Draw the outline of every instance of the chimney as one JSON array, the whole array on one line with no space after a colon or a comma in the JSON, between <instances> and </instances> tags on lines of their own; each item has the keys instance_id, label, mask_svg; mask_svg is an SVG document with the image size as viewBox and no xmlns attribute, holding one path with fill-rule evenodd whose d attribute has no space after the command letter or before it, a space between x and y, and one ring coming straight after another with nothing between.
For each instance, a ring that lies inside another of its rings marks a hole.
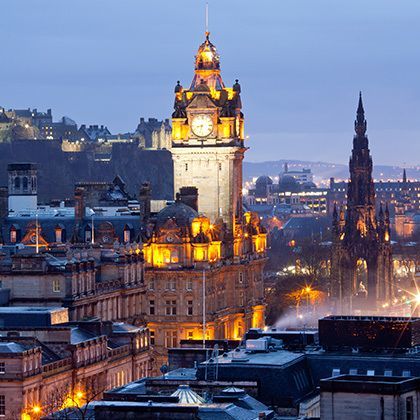
<instances>
[{"instance_id":1,"label":"chimney","mask_svg":"<svg viewBox=\"0 0 420 420\"><path fill-rule=\"evenodd\" d=\"M8 188L6 187L0 187L0 225L2 224L2 220L3 220L7 217L8 213Z\"/></svg>"},{"instance_id":2,"label":"chimney","mask_svg":"<svg viewBox=\"0 0 420 420\"><path fill-rule=\"evenodd\" d=\"M76 224L81 223L85 214L84 190L84 188L76 185L75 190L74 196L75 204L75 220Z\"/></svg>"},{"instance_id":3,"label":"chimney","mask_svg":"<svg viewBox=\"0 0 420 420\"><path fill-rule=\"evenodd\" d=\"M142 117L140 119L140 123L144 123L145 119L146 118Z\"/></svg>"},{"instance_id":4,"label":"chimney","mask_svg":"<svg viewBox=\"0 0 420 420\"><path fill-rule=\"evenodd\" d=\"M151 206L151 186L149 181L146 181L141 184L139 192L140 217L142 223L144 223L150 218Z\"/></svg>"},{"instance_id":5,"label":"chimney","mask_svg":"<svg viewBox=\"0 0 420 420\"><path fill-rule=\"evenodd\" d=\"M189 206L195 210L198 211L198 189L195 187L190 187L192 186L188 187L181 187L180 190L179 197L179 201Z\"/></svg>"},{"instance_id":6,"label":"chimney","mask_svg":"<svg viewBox=\"0 0 420 420\"><path fill-rule=\"evenodd\" d=\"M334 177L331 177L330 180L330 189L332 189L334 187L335 181Z\"/></svg>"}]
</instances>

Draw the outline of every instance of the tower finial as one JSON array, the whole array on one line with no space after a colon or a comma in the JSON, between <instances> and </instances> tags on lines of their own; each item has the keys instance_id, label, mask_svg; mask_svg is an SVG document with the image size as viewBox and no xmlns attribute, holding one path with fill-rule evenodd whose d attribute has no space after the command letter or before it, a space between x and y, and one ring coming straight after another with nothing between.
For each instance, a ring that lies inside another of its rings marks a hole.
<instances>
[{"instance_id":1,"label":"tower finial","mask_svg":"<svg viewBox=\"0 0 420 420\"><path fill-rule=\"evenodd\" d=\"M404 184L407 183L407 179L406 170L404 167L403 172L403 182Z\"/></svg>"},{"instance_id":2,"label":"tower finial","mask_svg":"<svg viewBox=\"0 0 420 420\"><path fill-rule=\"evenodd\" d=\"M205 13L205 33L206 39L208 39L210 34L209 29L209 15L208 6L208 2L206 2Z\"/></svg>"},{"instance_id":3,"label":"tower finial","mask_svg":"<svg viewBox=\"0 0 420 420\"><path fill-rule=\"evenodd\" d=\"M359 93L359 98L357 111L357 115L355 123L355 130L357 135L360 136L364 136L366 132L367 127L367 123L365 117L365 113L363 105L362 94L361 90Z\"/></svg>"}]
</instances>

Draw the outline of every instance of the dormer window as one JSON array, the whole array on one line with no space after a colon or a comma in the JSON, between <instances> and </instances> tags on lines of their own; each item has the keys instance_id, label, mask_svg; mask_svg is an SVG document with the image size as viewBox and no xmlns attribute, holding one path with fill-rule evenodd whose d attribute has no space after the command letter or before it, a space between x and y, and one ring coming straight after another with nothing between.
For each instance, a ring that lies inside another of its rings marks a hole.
<instances>
[{"instance_id":1,"label":"dormer window","mask_svg":"<svg viewBox=\"0 0 420 420\"><path fill-rule=\"evenodd\" d=\"M125 243L129 243L132 241L132 237L133 229L132 225L128 224L127 223L124 227L123 236L123 242Z\"/></svg>"},{"instance_id":2,"label":"dormer window","mask_svg":"<svg viewBox=\"0 0 420 420\"><path fill-rule=\"evenodd\" d=\"M10 241L11 243L15 243L19 242L20 238L20 230L19 226L15 225L12 225L10 229Z\"/></svg>"},{"instance_id":3,"label":"dormer window","mask_svg":"<svg viewBox=\"0 0 420 420\"><path fill-rule=\"evenodd\" d=\"M65 229L63 225L60 224L55 227L55 242L58 243L62 243L66 241L65 232L66 234Z\"/></svg>"}]
</instances>

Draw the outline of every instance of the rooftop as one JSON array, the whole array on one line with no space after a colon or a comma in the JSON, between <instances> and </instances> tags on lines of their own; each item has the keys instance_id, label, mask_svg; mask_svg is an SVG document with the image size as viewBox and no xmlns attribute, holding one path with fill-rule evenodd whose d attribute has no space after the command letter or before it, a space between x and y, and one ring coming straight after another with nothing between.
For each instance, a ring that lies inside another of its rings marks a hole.
<instances>
[{"instance_id":1,"label":"rooftop","mask_svg":"<svg viewBox=\"0 0 420 420\"><path fill-rule=\"evenodd\" d=\"M265 352L251 352L238 348L233 351L226 353L218 357L218 361L219 365L236 364L261 365L272 365L283 366L304 358L304 353L291 352L284 350ZM204 364L209 363L207 360Z\"/></svg>"},{"instance_id":2,"label":"rooftop","mask_svg":"<svg viewBox=\"0 0 420 420\"><path fill-rule=\"evenodd\" d=\"M320 381L321 392L337 392L360 393L378 393L386 395L390 395L406 392L419 388L420 384L420 378L408 377L388 376L346 375L342 375L336 377L324 379Z\"/></svg>"}]
</instances>

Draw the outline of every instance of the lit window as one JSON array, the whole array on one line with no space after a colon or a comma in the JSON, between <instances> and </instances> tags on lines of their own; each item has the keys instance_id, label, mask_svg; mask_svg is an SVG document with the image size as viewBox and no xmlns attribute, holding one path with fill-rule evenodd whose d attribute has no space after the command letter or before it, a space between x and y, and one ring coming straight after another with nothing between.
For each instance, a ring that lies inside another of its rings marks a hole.
<instances>
[{"instance_id":1,"label":"lit window","mask_svg":"<svg viewBox=\"0 0 420 420\"><path fill-rule=\"evenodd\" d=\"M0 362L0 374L5 374L5 362Z\"/></svg>"},{"instance_id":2,"label":"lit window","mask_svg":"<svg viewBox=\"0 0 420 420\"><path fill-rule=\"evenodd\" d=\"M55 233L55 241L58 243L62 243L63 241L63 236L62 234L63 232L61 228L56 228Z\"/></svg>"},{"instance_id":3,"label":"lit window","mask_svg":"<svg viewBox=\"0 0 420 420\"><path fill-rule=\"evenodd\" d=\"M175 330L165 331L165 346L168 348L172 348L177 346L177 331Z\"/></svg>"},{"instance_id":4,"label":"lit window","mask_svg":"<svg viewBox=\"0 0 420 420\"><path fill-rule=\"evenodd\" d=\"M126 243L130 242L131 238L131 233L129 229L125 229L124 232L124 242Z\"/></svg>"},{"instance_id":5,"label":"lit window","mask_svg":"<svg viewBox=\"0 0 420 420\"><path fill-rule=\"evenodd\" d=\"M60 284L60 280L58 279L54 279L52 283L53 292L60 292L61 290Z\"/></svg>"},{"instance_id":6,"label":"lit window","mask_svg":"<svg viewBox=\"0 0 420 420\"><path fill-rule=\"evenodd\" d=\"M154 330L150 330L150 343L151 345L155 345L155 332Z\"/></svg>"},{"instance_id":7,"label":"lit window","mask_svg":"<svg viewBox=\"0 0 420 420\"><path fill-rule=\"evenodd\" d=\"M16 243L17 241L17 232L15 228L12 228L10 231L10 242L12 243Z\"/></svg>"}]
</instances>

